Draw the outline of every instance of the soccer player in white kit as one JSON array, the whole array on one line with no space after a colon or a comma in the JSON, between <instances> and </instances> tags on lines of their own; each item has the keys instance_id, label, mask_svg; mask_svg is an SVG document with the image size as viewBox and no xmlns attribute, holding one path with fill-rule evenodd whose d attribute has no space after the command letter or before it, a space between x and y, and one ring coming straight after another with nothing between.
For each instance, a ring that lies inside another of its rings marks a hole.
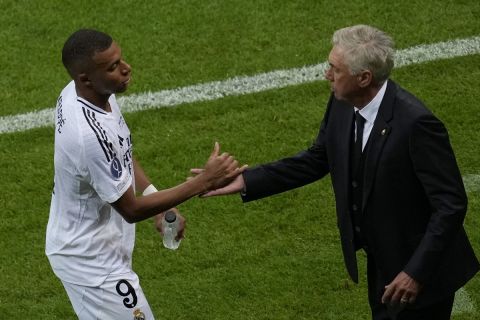
<instances>
[{"instance_id":1,"label":"soccer player in white kit","mask_svg":"<svg viewBox=\"0 0 480 320\"><path fill-rule=\"evenodd\" d=\"M65 43L62 52L62 62L73 80L65 87L57 101L56 112L54 165L54 186L46 237L46 253L55 274L60 278L78 317L82 320L98 319L105 320L140 320L154 319L152 312L140 286L138 277L132 269L132 254L135 236L135 223L154 216L157 230L165 210L173 210L179 215L182 222L181 237L183 233L183 219L174 207L192 197L227 184L243 171L244 167L239 168L236 160L226 153L219 154L219 145L216 143L202 173L172 188L159 191L152 185L133 155L131 134L114 96L126 90L131 78L131 67L122 59L121 50L109 35L95 30L81 29L71 35ZM143 194L137 197L136 192Z\"/></svg>"}]
</instances>

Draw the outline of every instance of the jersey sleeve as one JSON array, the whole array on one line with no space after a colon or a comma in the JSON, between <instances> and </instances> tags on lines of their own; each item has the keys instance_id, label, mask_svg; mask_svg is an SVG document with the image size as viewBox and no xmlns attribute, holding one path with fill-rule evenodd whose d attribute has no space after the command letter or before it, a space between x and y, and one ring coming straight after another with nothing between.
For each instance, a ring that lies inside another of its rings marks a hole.
<instances>
[{"instance_id":1,"label":"jersey sleeve","mask_svg":"<svg viewBox=\"0 0 480 320\"><path fill-rule=\"evenodd\" d=\"M118 200L132 184L132 177L128 169L124 164L121 154L121 150L117 150L115 146L104 131L99 134L90 134L85 137L84 144L84 152L88 183L92 186L102 200L112 203Z\"/></svg>"}]
</instances>

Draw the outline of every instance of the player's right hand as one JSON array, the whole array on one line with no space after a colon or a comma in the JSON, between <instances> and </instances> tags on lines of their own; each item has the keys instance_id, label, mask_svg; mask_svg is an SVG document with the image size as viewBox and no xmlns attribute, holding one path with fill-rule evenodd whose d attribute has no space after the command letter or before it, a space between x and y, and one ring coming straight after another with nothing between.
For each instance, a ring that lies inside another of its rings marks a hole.
<instances>
[{"instance_id":1,"label":"player's right hand","mask_svg":"<svg viewBox=\"0 0 480 320\"><path fill-rule=\"evenodd\" d=\"M220 145L216 142L213 150L203 170L197 176L203 176L206 182L206 191L214 190L225 187L244 171L247 167L246 165L239 167L238 161L234 159L234 157L225 152L220 155Z\"/></svg>"}]
</instances>

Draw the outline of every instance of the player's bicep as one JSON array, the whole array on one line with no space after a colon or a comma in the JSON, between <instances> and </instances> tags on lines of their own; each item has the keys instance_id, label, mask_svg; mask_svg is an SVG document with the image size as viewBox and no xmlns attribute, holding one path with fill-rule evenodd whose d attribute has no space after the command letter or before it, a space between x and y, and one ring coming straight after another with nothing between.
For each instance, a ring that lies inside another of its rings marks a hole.
<instances>
[{"instance_id":1,"label":"player's bicep","mask_svg":"<svg viewBox=\"0 0 480 320\"><path fill-rule=\"evenodd\" d=\"M131 223L136 222L135 215L136 210L137 212L137 199L132 186L130 186L116 201L110 203L115 209L127 222Z\"/></svg>"}]
</instances>

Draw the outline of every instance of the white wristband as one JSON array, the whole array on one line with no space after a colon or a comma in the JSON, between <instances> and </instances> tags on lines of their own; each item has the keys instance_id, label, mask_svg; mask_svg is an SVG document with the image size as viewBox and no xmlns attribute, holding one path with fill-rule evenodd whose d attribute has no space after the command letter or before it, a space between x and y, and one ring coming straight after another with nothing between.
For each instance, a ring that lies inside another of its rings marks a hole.
<instances>
[{"instance_id":1,"label":"white wristband","mask_svg":"<svg viewBox=\"0 0 480 320\"><path fill-rule=\"evenodd\" d=\"M146 188L145 189L142 194L144 196L151 194L158 191L153 184L151 184Z\"/></svg>"}]
</instances>

